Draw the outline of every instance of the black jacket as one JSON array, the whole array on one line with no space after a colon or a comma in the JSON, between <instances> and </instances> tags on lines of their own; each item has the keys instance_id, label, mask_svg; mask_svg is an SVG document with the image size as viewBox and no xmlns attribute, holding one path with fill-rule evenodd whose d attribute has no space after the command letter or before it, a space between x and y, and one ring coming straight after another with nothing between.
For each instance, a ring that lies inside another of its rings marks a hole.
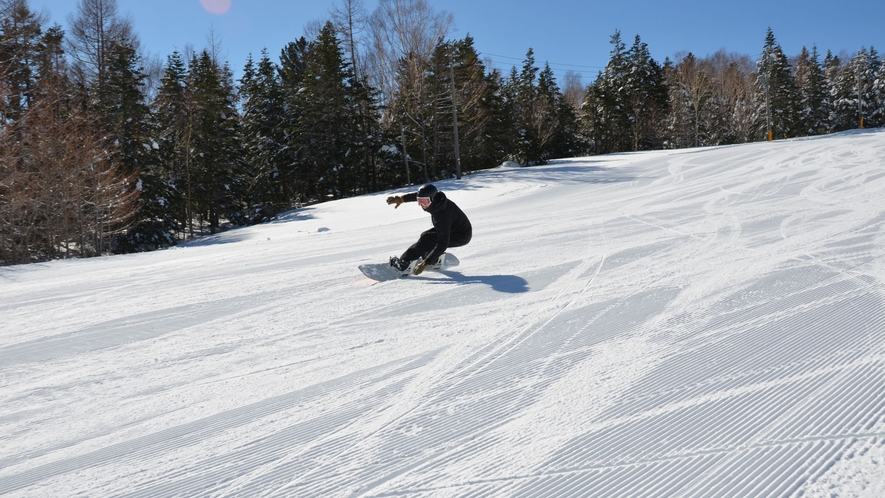
<instances>
[{"instance_id":1,"label":"black jacket","mask_svg":"<svg viewBox=\"0 0 885 498\"><path fill-rule=\"evenodd\" d=\"M472 226L469 220L462 210L452 201L448 200L444 192L438 192L430 206L426 211L431 214L433 224L436 234L437 242L436 246L427 257L428 261L434 262L450 247L458 247L466 244L472 239ZM404 202L415 202L417 198L417 192L403 195Z\"/></svg>"}]
</instances>

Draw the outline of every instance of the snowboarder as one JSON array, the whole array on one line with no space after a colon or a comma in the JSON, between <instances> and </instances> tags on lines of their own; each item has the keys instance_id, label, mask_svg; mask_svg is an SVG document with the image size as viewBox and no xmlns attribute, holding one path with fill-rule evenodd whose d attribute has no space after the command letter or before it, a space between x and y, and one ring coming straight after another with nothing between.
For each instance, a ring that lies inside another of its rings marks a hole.
<instances>
[{"instance_id":1,"label":"snowboarder","mask_svg":"<svg viewBox=\"0 0 885 498\"><path fill-rule=\"evenodd\" d=\"M448 248L463 246L470 242L472 235L472 225L463 211L432 184L426 184L415 193L411 193L400 196L392 196L387 198L387 204L395 204L396 209L404 202L417 202L422 209L431 214L433 228L423 232L416 243L411 246L399 257L390 257L390 265L399 271L406 272L415 259L422 258L411 272L416 275L422 273L427 266L435 265Z\"/></svg>"}]
</instances>

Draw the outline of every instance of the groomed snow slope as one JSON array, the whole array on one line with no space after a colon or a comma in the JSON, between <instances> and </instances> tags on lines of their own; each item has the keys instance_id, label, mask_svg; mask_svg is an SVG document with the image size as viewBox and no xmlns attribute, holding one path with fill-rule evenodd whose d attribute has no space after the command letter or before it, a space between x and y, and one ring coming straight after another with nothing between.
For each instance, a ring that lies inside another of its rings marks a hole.
<instances>
[{"instance_id":1,"label":"groomed snow slope","mask_svg":"<svg viewBox=\"0 0 885 498\"><path fill-rule=\"evenodd\" d=\"M416 205L386 206L386 192L294 210L278 222L235 230L175 249L145 254L0 268L0 496L324 496L606 496L885 496L885 129L799 140L561 160L545 167L495 169L437 185L471 217L476 231L471 245L453 250L462 264L453 270L377 284L362 277L356 266L401 253L431 222Z\"/></svg>"}]
</instances>

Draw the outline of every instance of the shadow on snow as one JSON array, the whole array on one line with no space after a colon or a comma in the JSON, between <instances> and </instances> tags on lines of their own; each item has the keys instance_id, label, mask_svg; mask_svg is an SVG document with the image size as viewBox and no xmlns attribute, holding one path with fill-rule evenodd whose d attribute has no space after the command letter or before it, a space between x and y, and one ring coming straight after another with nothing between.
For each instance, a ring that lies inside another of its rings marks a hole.
<instances>
[{"instance_id":1,"label":"shadow on snow","mask_svg":"<svg viewBox=\"0 0 885 498\"><path fill-rule=\"evenodd\" d=\"M451 281L442 281L434 279L436 283L481 284L487 285L497 292L516 294L530 291L527 281L521 277L514 275L499 275L479 276L475 275L467 276L459 272L447 270L436 272L452 279Z\"/></svg>"}]
</instances>

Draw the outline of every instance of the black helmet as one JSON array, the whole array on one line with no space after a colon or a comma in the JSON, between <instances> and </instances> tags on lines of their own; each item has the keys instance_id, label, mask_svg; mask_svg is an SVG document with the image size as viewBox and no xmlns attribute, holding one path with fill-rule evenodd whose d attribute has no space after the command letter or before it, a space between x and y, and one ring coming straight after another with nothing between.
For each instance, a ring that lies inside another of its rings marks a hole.
<instances>
[{"instance_id":1,"label":"black helmet","mask_svg":"<svg viewBox=\"0 0 885 498\"><path fill-rule=\"evenodd\" d=\"M417 195L419 197L425 197L429 198L434 199L438 192L438 190L433 184L428 184L423 186L418 190Z\"/></svg>"}]
</instances>

